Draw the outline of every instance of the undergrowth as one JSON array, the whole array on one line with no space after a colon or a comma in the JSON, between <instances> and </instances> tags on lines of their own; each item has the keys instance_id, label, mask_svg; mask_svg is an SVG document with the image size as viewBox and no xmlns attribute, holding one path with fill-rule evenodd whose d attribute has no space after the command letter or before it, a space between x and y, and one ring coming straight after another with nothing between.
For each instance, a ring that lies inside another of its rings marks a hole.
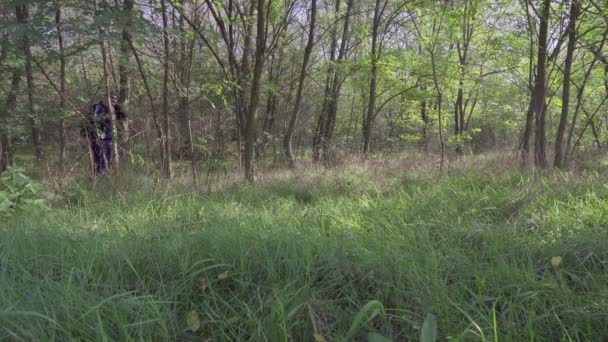
<instances>
[{"instance_id":1,"label":"undergrowth","mask_svg":"<svg viewBox=\"0 0 608 342\"><path fill-rule=\"evenodd\" d=\"M317 170L295 176L287 171L255 186L234 185L201 192L178 186L160 189L148 180L131 176L120 179L102 179L94 186L84 181L74 182L39 211L16 211L0 225L0 340L183 341L265 341L418 340L426 328L425 317L436 317L437 340L463 341L599 341L608 337L608 191L598 174L572 176L566 173L526 174L511 172L500 175L467 170L439 175L391 169L347 168L335 172Z\"/></svg>"}]
</instances>

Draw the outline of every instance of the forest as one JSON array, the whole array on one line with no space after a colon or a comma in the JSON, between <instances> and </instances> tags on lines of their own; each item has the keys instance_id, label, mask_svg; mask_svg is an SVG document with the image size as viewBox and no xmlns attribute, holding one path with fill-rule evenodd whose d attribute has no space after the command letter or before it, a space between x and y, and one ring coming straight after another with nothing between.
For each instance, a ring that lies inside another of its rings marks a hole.
<instances>
[{"instance_id":1,"label":"forest","mask_svg":"<svg viewBox=\"0 0 608 342\"><path fill-rule=\"evenodd\" d=\"M608 339L608 160L608 3L600 0L0 0L0 340L185 341L603 341Z\"/></svg>"}]
</instances>

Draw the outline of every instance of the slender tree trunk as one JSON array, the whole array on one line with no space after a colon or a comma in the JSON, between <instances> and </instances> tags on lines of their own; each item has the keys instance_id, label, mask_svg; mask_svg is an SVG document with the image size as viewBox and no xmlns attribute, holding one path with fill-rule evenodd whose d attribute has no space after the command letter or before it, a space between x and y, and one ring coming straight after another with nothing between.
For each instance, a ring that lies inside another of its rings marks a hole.
<instances>
[{"instance_id":1,"label":"slender tree trunk","mask_svg":"<svg viewBox=\"0 0 608 342\"><path fill-rule=\"evenodd\" d=\"M247 117L250 111L248 107L250 103L251 99L247 97L247 90L251 91L249 80L251 65L250 57L252 48L253 20L248 20L244 28L243 51L240 66L236 64L237 73L239 100L239 106L236 111L240 113L241 133L241 137L247 139ZM256 1L251 1L251 5L249 9L249 13L248 17L252 19L255 9ZM243 154L242 158L244 163L245 156ZM232 48L237 49L236 44Z\"/></svg>"},{"instance_id":2,"label":"slender tree trunk","mask_svg":"<svg viewBox=\"0 0 608 342\"><path fill-rule=\"evenodd\" d=\"M7 49L5 45L1 45L0 48L0 78L2 78L4 74L5 68L4 70L4 65L6 60L7 54ZM4 35L3 37L2 35L2 40L7 39L7 35Z\"/></svg>"},{"instance_id":3,"label":"slender tree trunk","mask_svg":"<svg viewBox=\"0 0 608 342\"><path fill-rule=\"evenodd\" d=\"M35 161L39 164L44 158L44 148L41 144L40 128L34 104L34 84L32 68L32 58L29 35L24 32L21 43L25 56L25 69L27 85L28 109L27 120L30 126L34 151ZM16 12L18 22L23 25L29 25L29 1L27 1L22 5L17 7Z\"/></svg>"},{"instance_id":4,"label":"slender tree trunk","mask_svg":"<svg viewBox=\"0 0 608 342\"><path fill-rule=\"evenodd\" d=\"M325 86L322 107L320 114L318 117L314 137L313 135L312 157L313 161L317 162L321 160L321 152L322 142L324 135L325 123L330 99L331 95L331 91L333 78L333 67L331 64L328 69ZM335 35L332 38L332 44L330 61L333 62L335 61L335 50L336 44Z\"/></svg>"},{"instance_id":5,"label":"slender tree trunk","mask_svg":"<svg viewBox=\"0 0 608 342\"><path fill-rule=\"evenodd\" d=\"M562 145L568 119L569 106L570 100L570 81L572 64L576 41L576 23L579 12L579 7L578 0L573 0L571 6L570 15L570 19L568 27L568 41L567 52L564 64L564 74L562 100L562 107L560 119L557 132L555 146L554 167L560 168L564 167L563 149Z\"/></svg>"},{"instance_id":6,"label":"slender tree trunk","mask_svg":"<svg viewBox=\"0 0 608 342\"><path fill-rule=\"evenodd\" d=\"M525 126L523 136L522 148L521 153L522 151L522 165L527 165L529 161L529 158L531 150L531 141L532 133L534 122L534 100L532 94L526 115Z\"/></svg>"},{"instance_id":7,"label":"slender tree trunk","mask_svg":"<svg viewBox=\"0 0 608 342\"><path fill-rule=\"evenodd\" d=\"M330 108L330 104L333 97L332 89L334 88L333 83L335 79L335 63L337 54L336 51L338 44L337 22L340 11L341 0L335 0L334 15L335 21L333 25L331 26L330 61L327 72L325 88L321 113L318 117L316 130L313 139L313 150L312 157L313 161L317 162L323 159L321 151L323 147L326 134L326 122L328 119Z\"/></svg>"},{"instance_id":8,"label":"slender tree trunk","mask_svg":"<svg viewBox=\"0 0 608 342\"><path fill-rule=\"evenodd\" d=\"M261 90L261 82L264 65L265 52L266 48L266 35L265 28L266 24L265 9L265 0L257 0L257 17L256 40L255 63L253 73L253 77L251 85L251 92L249 106L246 119L246 124L244 166L244 174L246 181L253 183L255 179L255 172L254 168L255 154L256 126L256 116Z\"/></svg>"},{"instance_id":9,"label":"slender tree trunk","mask_svg":"<svg viewBox=\"0 0 608 342\"><path fill-rule=\"evenodd\" d=\"M4 108L0 108L0 174L6 170L11 163L12 154L11 147L11 138L8 130L9 108L15 108L17 100L17 94L18 92L22 74L20 68L15 68L12 70L11 83L6 99Z\"/></svg>"},{"instance_id":10,"label":"slender tree trunk","mask_svg":"<svg viewBox=\"0 0 608 342\"><path fill-rule=\"evenodd\" d=\"M63 173L65 164L67 139L65 120L64 118L65 106L65 102L64 98L67 96L66 89L66 63L64 47L64 43L62 29L62 23L61 21L62 15L60 2L56 1L55 4L56 8L55 17L55 21L57 30L60 58L60 90L61 94L60 98L59 109L60 121L59 119L60 131L59 154L59 169L61 173Z\"/></svg>"},{"instance_id":11,"label":"slender tree trunk","mask_svg":"<svg viewBox=\"0 0 608 342\"><path fill-rule=\"evenodd\" d=\"M529 76L528 78L529 82L528 86L529 88L530 100L527 112L526 113L525 125L522 140L521 159L522 157L522 166L526 166L529 162L531 150L531 141L534 122L534 101L533 82L535 76L534 73L534 48L533 25L530 10L530 0L525 0L525 5L526 17L528 26L529 40L529 56L528 60L529 68Z\"/></svg>"},{"instance_id":12,"label":"slender tree trunk","mask_svg":"<svg viewBox=\"0 0 608 342\"><path fill-rule=\"evenodd\" d=\"M298 86L294 108L289 120L289 125L283 141L286 156L292 168L296 167L295 157L292 145L293 136L299 115L299 112L303 95L305 80L307 72L307 67L314 44L314 40L316 21L316 8L317 0L312 0L311 7L311 12L309 34L307 44L305 50Z\"/></svg>"},{"instance_id":13,"label":"slender tree trunk","mask_svg":"<svg viewBox=\"0 0 608 342\"><path fill-rule=\"evenodd\" d=\"M534 103L534 112L536 120L535 135L535 165L542 168L547 167L546 148L546 80L547 50L548 28L551 0L543 0L540 16L539 35L538 47L537 68L533 97Z\"/></svg>"},{"instance_id":14,"label":"slender tree trunk","mask_svg":"<svg viewBox=\"0 0 608 342\"><path fill-rule=\"evenodd\" d=\"M179 76L180 86L177 90L179 95L180 120L186 139L185 143L181 150L187 149L187 155L190 160L191 168L191 174L195 185L197 183L198 173L196 165L196 158L194 144L192 125L192 115L190 105L190 88L194 46L196 35L190 39L186 31L183 29L184 25L185 13L181 13L179 22L180 28L180 51Z\"/></svg>"},{"instance_id":15,"label":"slender tree trunk","mask_svg":"<svg viewBox=\"0 0 608 342\"><path fill-rule=\"evenodd\" d=\"M421 147L423 152L426 153L428 152L428 129L430 124L430 120L427 113L427 109L428 105L426 100L422 100L420 106L420 111L421 117L423 124L421 137L420 144Z\"/></svg>"},{"instance_id":16,"label":"slender tree trunk","mask_svg":"<svg viewBox=\"0 0 608 342\"><path fill-rule=\"evenodd\" d=\"M272 137L273 129L275 122L279 102L279 98L277 95L277 89L281 88L280 82L283 72L283 60L285 57L285 50L282 44L278 51L279 52L273 52L271 60L268 63L268 83L272 86L267 95L266 108L262 128L261 144L257 149L258 151L256 155L258 159L263 159L265 152L267 146ZM284 25L283 33L280 40L284 40L287 27L287 20ZM286 101L288 105L290 101Z\"/></svg>"},{"instance_id":17,"label":"slender tree trunk","mask_svg":"<svg viewBox=\"0 0 608 342\"><path fill-rule=\"evenodd\" d=\"M462 17L463 20L461 29L462 33L462 41L457 43L457 47L459 62L459 73L457 97L455 104L454 130L456 142L456 147L455 151L457 156L461 156L463 152L464 139L463 135L465 130L465 124L466 106L464 98L464 87L465 73L468 62L469 47L474 33L474 26L471 22L474 18L476 11L475 2L467 0L464 5L464 11Z\"/></svg>"},{"instance_id":18,"label":"slender tree trunk","mask_svg":"<svg viewBox=\"0 0 608 342\"><path fill-rule=\"evenodd\" d=\"M363 123L363 148L362 153L365 160L368 158L368 154L370 147L373 123L375 115L375 106L377 94L377 81L378 65L380 57L378 42L378 34L380 22L382 14L381 8L382 6L381 0L375 0L374 15L372 29L371 60L371 75L366 117Z\"/></svg>"},{"instance_id":19,"label":"slender tree trunk","mask_svg":"<svg viewBox=\"0 0 608 342\"><path fill-rule=\"evenodd\" d=\"M437 96L437 102L436 104L438 116L438 120L439 136L441 151L440 167L440 171L444 170L443 169L445 158L445 149L446 151L445 141L443 133L443 124L442 109L443 91L440 86L437 72L437 68L435 55L435 51L433 49L431 52L431 60L433 72L433 76L435 88Z\"/></svg>"},{"instance_id":20,"label":"slender tree trunk","mask_svg":"<svg viewBox=\"0 0 608 342\"><path fill-rule=\"evenodd\" d=\"M445 158L445 154L446 148L445 139L443 133L443 128L442 105L442 99L443 95L442 92L438 92L437 97L438 124L439 126L439 135L441 151L440 167L440 171L442 171L444 166Z\"/></svg>"},{"instance_id":21,"label":"slender tree trunk","mask_svg":"<svg viewBox=\"0 0 608 342\"><path fill-rule=\"evenodd\" d=\"M325 124L321 138L322 148L322 159L326 167L331 165L332 161L333 137L337 117L337 113L339 102L340 92L342 84L342 77L340 67L339 65L335 68L334 72L330 96L328 103ZM345 59L348 46L351 16L354 5L354 0L348 0L347 5L340 45L338 53L337 63L340 64Z\"/></svg>"},{"instance_id":22,"label":"slender tree trunk","mask_svg":"<svg viewBox=\"0 0 608 342\"><path fill-rule=\"evenodd\" d=\"M130 80L131 76L130 57L130 52L128 40L130 38L132 27L132 12L134 4L133 0L124 0L122 18L123 19L120 47L119 70L119 85L118 102L125 111L129 105L130 99ZM122 140L123 148L126 148L129 142L129 121L126 117L122 122L123 129L122 136Z\"/></svg>"},{"instance_id":23,"label":"slender tree trunk","mask_svg":"<svg viewBox=\"0 0 608 342\"><path fill-rule=\"evenodd\" d=\"M162 95L163 99L162 104L163 121L162 119L163 134L161 146L162 146L161 159L161 174L164 178L168 179L172 177L171 160L170 135L170 126L168 104L168 97L169 65L169 40L167 27L168 25L165 0L160 1L161 6L163 30L163 45L164 49L163 64L163 76Z\"/></svg>"}]
</instances>

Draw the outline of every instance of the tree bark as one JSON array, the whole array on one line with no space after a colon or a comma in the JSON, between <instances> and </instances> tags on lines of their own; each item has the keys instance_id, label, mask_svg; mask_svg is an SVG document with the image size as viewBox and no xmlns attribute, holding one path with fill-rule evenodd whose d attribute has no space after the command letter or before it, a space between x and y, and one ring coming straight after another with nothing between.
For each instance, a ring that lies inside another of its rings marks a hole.
<instances>
[{"instance_id":1,"label":"tree bark","mask_svg":"<svg viewBox=\"0 0 608 342\"><path fill-rule=\"evenodd\" d=\"M294 108L289 120L289 125L283 141L286 156L292 168L296 168L296 161L292 145L293 136L299 115L300 108L303 95L305 80L307 72L307 68L314 43L314 39L316 22L316 8L317 0L312 0L311 7L311 12L309 34L307 44L305 50L298 86Z\"/></svg>"},{"instance_id":2,"label":"tree bark","mask_svg":"<svg viewBox=\"0 0 608 342\"><path fill-rule=\"evenodd\" d=\"M61 93L59 107L59 112L60 118L59 122L60 128L59 155L59 169L61 173L63 173L65 164L67 139L66 128L64 116L65 106L65 102L64 98L67 96L66 89L66 60L64 48L64 43L62 29L62 15L60 2L56 1L55 4L56 8L55 17L60 57L60 91Z\"/></svg>"},{"instance_id":3,"label":"tree bark","mask_svg":"<svg viewBox=\"0 0 608 342\"><path fill-rule=\"evenodd\" d=\"M348 0L344 21L343 30L341 38L340 48L338 52L337 62L338 66L334 69L333 80L331 83L330 94L327 107L327 113L321 137L322 151L322 159L326 167L331 165L332 161L333 137L337 115L341 87L342 85L342 78L339 64L345 59L347 50L347 44L349 40L350 24L351 16L354 5L354 0Z\"/></svg>"},{"instance_id":4,"label":"tree bark","mask_svg":"<svg viewBox=\"0 0 608 342\"><path fill-rule=\"evenodd\" d=\"M251 85L251 92L249 106L246 119L244 166L244 175L247 182L253 183L255 179L254 163L255 159L256 121L257 107L258 107L261 90L261 80L263 71L266 45L266 33L265 28L266 24L265 9L265 0L257 0L257 17L256 40L255 63L253 73L253 77Z\"/></svg>"},{"instance_id":5,"label":"tree bark","mask_svg":"<svg viewBox=\"0 0 608 342\"><path fill-rule=\"evenodd\" d=\"M335 58L336 58L337 38L336 26L334 25L331 33L330 56L330 62L327 73L325 86L322 107L320 114L318 117L314 137L313 135L312 157L313 161L317 162L321 160L321 150L324 133L326 118L330 99L332 95L331 92L333 79ZM340 0L336 0L336 17L338 12Z\"/></svg>"},{"instance_id":6,"label":"tree bark","mask_svg":"<svg viewBox=\"0 0 608 342\"><path fill-rule=\"evenodd\" d=\"M182 151L187 149L187 155L190 160L191 168L191 174L195 185L197 183L198 173L196 165L196 159L192 127L192 115L190 105L190 88L194 46L195 42L195 35L191 40L184 28L185 13L181 12L179 21L180 27L180 61L178 66L179 70L179 82L180 86L177 90L179 94L179 105L180 121L182 124L182 129L186 137L184 147L186 148L181 148Z\"/></svg>"},{"instance_id":7,"label":"tree bark","mask_svg":"<svg viewBox=\"0 0 608 342\"><path fill-rule=\"evenodd\" d=\"M8 127L7 118L8 114L6 110L8 106L5 108L0 108L0 175L5 171L8 165L8 152L9 146L8 131L7 133ZM4 77L4 64L6 60L7 54L7 50L5 44L0 47L0 78ZM6 35L5 35L1 38L6 39Z\"/></svg>"},{"instance_id":8,"label":"tree bark","mask_svg":"<svg viewBox=\"0 0 608 342\"><path fill-rule=\"evenodd\" d=\"M464 84L466 68L468 63L468 57L470 44L474 33L474 27L471 21L476 11L475 4L471 1L466 1L462 18L463 21L461 29L462 33L462 42L457 42L457 47L459 63L459 73L457 97L454 110L454 132L456 143L456 147L455 151L457 156L461 156L463 152L462 150L464 142L464 138L463 135L466 128L465 125L466 105L464 99Z\"/></svg>"},{"instance_id":9,"label":"tree bark","mask_svg":"<svg viewBox=\"0 0 608 342\"><path fill-rule=\"evenodd\" d=\"M531 141L534 122L534 94L533 90L534 88L533 84L535 75L534 74L534 47L533 30L534 28L530 12L530 5L529 0L525 0L525 8L529 37L529 73L528 78L529 82L528 86L529 88L530 100L527 112L526 113L525 125L522 140L521 159L522 157L522 166L526 166L529 162L531 150Z\"/></svg>"},{"instance_id":10,"label":"tree bark","mask_svg":"<svg viewBox=\"0 0 608 342\"><path fill-rule=\"evenodd\" d=\"M130 80L131 76L130 57L130 52L128 40L131 36L132 24L132 12L134 5L133 0L124 0L123 6L122 21L123 19L120 46L119 71L119 85L118 102L125 111L129 105L130 97ZM129 143L129 122L128 117L121 121L123 126L122 139L123 149Z\"/></svg>"},{"instance_id":11,"label":"tree bark","mask_svg":"<svg viewBox=\"0 0 608 342\"><path fill-rule=\"evenodd\" d=\"M30 126L32 138L32 142L34 150L35 162L40 163L44 158L44 148L41 144L41 140L39 122L34 104L34 84L32 68L31 42L28 34L24 32L21 42L21 46L25 55L25 69L27 85L28 109L27 120ZM23 25L29 25L29 1L26 1L23 5L16 7L16 13L18 22Z\"/></svg>"},{"instance_id":12,"label":"tree bark","mask_svg":"<svg viewBox=\"0 0 608 342\"><path fill-rule=\"evenodd\" d=\"M163 178L170 179L172 176L170 138L170 128L168 104L168 97L169 65L169 40L167 27L168 25L165 0L160 1L161 6L163 30L162 34L163 38L163 46L164 50L163 63L162 104L162 114L163 112L162 128L163 134L161 140L162 151L161 154L161 174Z\"/></svg>"},{"instance_id":13,"label":"tree bark","mask_svg":"<svg viewBox=\"0 0 608 342\"><path fill-rule=\"evenodd\" d=\"M376 0L375 2L372 29L371 58L371 66L369 96L367 107L366 117L363 123L363 148L362 153L365 160L367 159L371 141L372 129L375 113L375 106L377 94L377 82L378 64L380 57L378 45L378 32L382 14L381 5L382 5L381 0Z\"/></svg>"},{"instance_id":14,"label":"tree bark","mask_svg":"<svg viewBox=\"0 0 608 342\"><path fill-rule=\"evenodd\" d=\"M522 150L521 149L522 155L522 165L527 165L529 161L529 158L531 150L531 141L532 133L534 122L534 101L533 96L530 98L530 102L526 114L525 126L523 135Z\"/></svg>"},{"instance_id":15,"label":"tree bark","mask_svg":"<svg viewBox=\"0 0 608 342\"><path fill-rule=\"evenodd\" d=\"M548 28L551 0L543 0L540 16L537 68L533 97L534 105L534 112L536 120L535 133L535 165L542 168L547 167L546 148L546 80L547 50Z\"/></svg>"},{"instance_id":16,"label":"tree bark","mask_svg":"<svg viewBox=\"0 0 608 342\"><path fill-rule=\"evenodd\" d=\"M427 113L427 107L428 105L426 100L422 100L420 106L420 113L423 124L421 135L420 146L422 150L422 152L427 153L428 151L428 130L430 123L430 119Z\"/></svg>"},{"instance_id":17,"label":"tree bark","mask_svg":"<svg viewBox=\"0 0 608 342\"><path fill-rule=\"evenodd\" d=\"M22 75L20 69L16 68L12 69L11 84L6 99L4 108L0 108L0 174L4 172L10 164L12 156L11 145L11 141L8 124L9 112L9 108L15 108L17 100L17 95L19 88Z\"/></svg>"},{"instance_id":18,"label":"tree bark","mask_svg":"<svg viewBox=\"0 0 608 342\"><path fill-rule=\"evenodd\" d=\"M562 145L568 119L570 96L570 81L573 57L577 37L576 33L576 23L579 12L579 5L578 0L573 0L571 6L570 15L570 19L567 30L568 30L568 41L567 52L564 64L564 72L561 114L556 137L555 146L554 167L560 168L564 167L563 149Z\"/></svg>"}]
</instances>

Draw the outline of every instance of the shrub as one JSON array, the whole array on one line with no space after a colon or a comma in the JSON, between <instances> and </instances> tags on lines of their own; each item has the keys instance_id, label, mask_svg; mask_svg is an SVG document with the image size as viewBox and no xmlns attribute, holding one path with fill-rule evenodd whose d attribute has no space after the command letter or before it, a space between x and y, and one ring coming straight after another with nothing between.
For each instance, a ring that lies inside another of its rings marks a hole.
<instances>
[{"instance_id":1,"label":"shrub","mask_svg":"<svg viewBox=\"0 0 608 342\"><path fill-rule=\"evenodd\" d=\"M39 186L30 178L23 173L23 170L16 168L8 168L0 177L0 215L5 216L11 215L14 211L23 209L29 206L45 207L44 201L45 200L39 197Z\"/></svg>"}]
</instances>

